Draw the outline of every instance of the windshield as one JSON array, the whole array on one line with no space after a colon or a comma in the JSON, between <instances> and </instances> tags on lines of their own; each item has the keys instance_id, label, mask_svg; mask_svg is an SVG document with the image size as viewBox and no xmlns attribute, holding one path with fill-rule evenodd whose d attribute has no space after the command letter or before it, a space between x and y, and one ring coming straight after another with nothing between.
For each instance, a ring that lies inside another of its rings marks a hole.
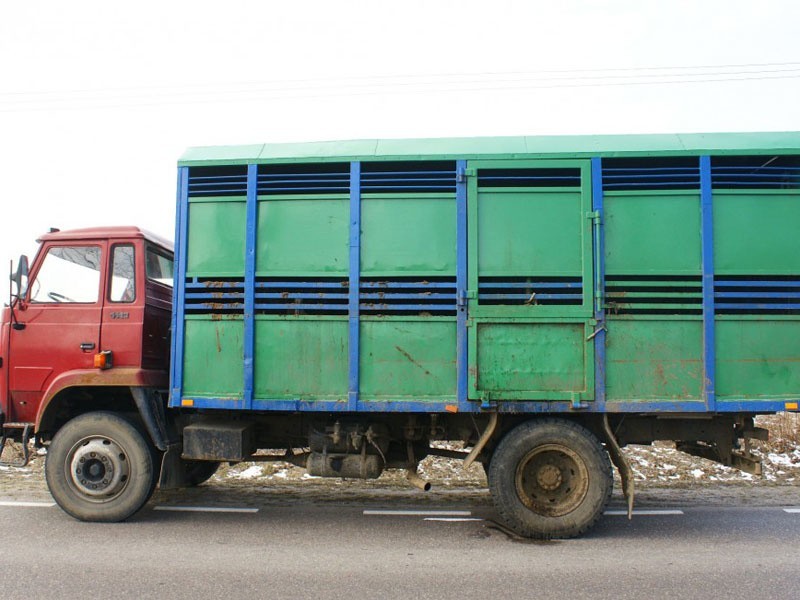
<instances>
[{"instance_id":1,"label":"windshield","mask_svg":"<svg viewBox=\"0 0 800 600\"><path fill-rule=\"evenodd\" d=\"M71 246L67 247L50 247L31 287L31 302L40 303L93 303L97 302L100 279L100 248L96 246Z\"/></svg>"}]
</instances>

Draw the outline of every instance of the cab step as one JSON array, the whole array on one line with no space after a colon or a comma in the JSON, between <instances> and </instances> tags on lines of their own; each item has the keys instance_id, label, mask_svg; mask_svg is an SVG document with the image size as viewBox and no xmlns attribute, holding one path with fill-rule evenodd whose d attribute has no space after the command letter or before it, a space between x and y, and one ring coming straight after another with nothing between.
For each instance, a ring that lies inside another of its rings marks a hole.
<instances>
[{"instance_id":1,"label":"cab step","mask_svg":"<svg viewBox=\"0 0 800 600\"><path fill-rule=\"evenodd\" d=\"M23 467L27 465L30 459L29 443L33 430L33 423L15 422L11 422L2 424L2 436L0 439L0 457L8 442L18 441L22 446L22 458L8 461L0 459L0 466Z\"/></svg>"}]
</instances>

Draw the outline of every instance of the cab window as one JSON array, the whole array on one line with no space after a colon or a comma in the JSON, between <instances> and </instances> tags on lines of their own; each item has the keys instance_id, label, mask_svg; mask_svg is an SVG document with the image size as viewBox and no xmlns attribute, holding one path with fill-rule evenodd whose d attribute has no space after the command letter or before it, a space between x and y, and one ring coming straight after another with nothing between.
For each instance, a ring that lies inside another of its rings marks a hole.
<instances>
[{"instance_id":1,"label":"cab window","mask_svg":"<svg viewBox=\"0 0 800 600\"><path fill-rule=\"evenodd\" d=\"M34 303L97 303L100 278L100 267L101 249L96 246L64 246L62 247L50 247L31 287L30 301Z\"/></svg>"},{"instance_id":2,"label":"cab window","mask_svg":"<svg viewBox=\"0 0 800 600\"><path fill-rule=\"evenodd\" d=\"M136 297L134 248L132 244L125 244L123 245L115 245L112 249L112 263L111 282L109 294L109 300L112 302L127 303L133 302Z\"/></svg>"},{"instance_id":3,"label":"cab window","mask_svg":"<svg viewBox=\"0 0 800 600\"><path fill-rule=\"evenodd\" d=\"M151 248L147 248L146 253L146 274L148 279L170 287L173 287L173 259Z\"/></svg>"}]
</instances>

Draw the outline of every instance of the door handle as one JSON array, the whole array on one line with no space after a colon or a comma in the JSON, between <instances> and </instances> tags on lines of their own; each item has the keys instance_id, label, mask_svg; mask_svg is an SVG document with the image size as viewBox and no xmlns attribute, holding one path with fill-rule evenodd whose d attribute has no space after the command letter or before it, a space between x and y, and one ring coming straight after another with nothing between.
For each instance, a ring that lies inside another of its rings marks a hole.
<instances>
[{"instance_id":1,"label":"door handle","mask_svg":"<svg viewBox=\"0 0 800 600\"><path fill-rule=\"evenodd\" d=\"M95 343L87 342L85 342L80 344L80 349L83 351L89 351L94 349L95 347Z\"/></svg>"}]
</instances>

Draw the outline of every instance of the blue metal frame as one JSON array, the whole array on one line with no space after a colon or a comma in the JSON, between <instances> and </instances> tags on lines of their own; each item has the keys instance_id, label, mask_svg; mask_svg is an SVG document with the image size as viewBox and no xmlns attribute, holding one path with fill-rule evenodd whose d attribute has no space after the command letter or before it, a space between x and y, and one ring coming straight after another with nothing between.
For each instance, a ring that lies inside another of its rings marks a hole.
<instances>
[{"instance_id":1,"label":"blue metal frame","mask_svg":"<svg viewBox=\"0 0 800 600\"><path fill-rule=\"evenodd\" d=\"M468 284L468 263L467 178L466 174L467 160L458 160L456 167L456 247L457 251L456 274L457 322L457 345L456 354L457 376L457 404L460 411L470 410L471 405L468 399L468 334L467 330L468 310L467 288Z\"/></svg>"},{"instance_id":2,"label":"blue metal frame","mask_svg":"<svg viewBox=\"0 0 800 600\"><path fill-rule=\"evenodd\" d=\"M258 165L250 164L247 171L246 232L245 249L244 306L243 370L244 385L243 392L245 407L249 410L253 405L254 375L255 305L255 283L258 200Z\"/></svg>"},{"instance_id":3,"label":"blue metal frame","mask_svg":"<svg viewBox=\"0 0 800 600\"><path fill-rule=\"evenodd\" d=\"M174 292L172 318L171 375L169 406L176 407L181 406L181 400L183 376L183 356L185 329L185 311L186 257L188 242L188 212L189 170L188 166L178 168L175 246L175 253L174 257L176 268L174 275Z\"/></svg>"},{"instance_id":4,"label":"blue metal frame","mask_svg":"<svg viewBox=\"0 0 800 600\"><path fill-rule=\"evenodd\" d=\"M703 393L707 411L716 411L715 376L716 370L715 339L714 263L713 242L713 215L711 165L710 156L706 155L699 158L700 174L701 226L701 247L703 310L703 356L704 378Z\"/></svg>"},{"instance_id":5,"label":"blue metal frame","mask_svg":"<svg viewBox=\"0 0 800 600\"><path fill-rule=\"evenodd\" d=\"M605 407L606 397L606 379L605 375L606 365L606 332L604 302L605 280L605 258L603 225L604 209L604 196L602 162L601 158L597 157L591 159L592 188L593 232L593 254L595 262L594 269L595 273L594 308L595 330L594 341L595 383L594 381L596 410L603 411Z\"/></svg>"},{"instance_id":6,"label":"blue metal frame","mask_svg":"<svg viewBox=\"0 0 800 600\"><path fill-rule=\"evenodd\" d=\"M360 349L360 247L361 231L361 162L355 161L350 164L350 216L349 249L349 356L348 396L347 409L351 411L357 411L359 407L360 373L359 367Z\"/></svg>"}]
</instances>

